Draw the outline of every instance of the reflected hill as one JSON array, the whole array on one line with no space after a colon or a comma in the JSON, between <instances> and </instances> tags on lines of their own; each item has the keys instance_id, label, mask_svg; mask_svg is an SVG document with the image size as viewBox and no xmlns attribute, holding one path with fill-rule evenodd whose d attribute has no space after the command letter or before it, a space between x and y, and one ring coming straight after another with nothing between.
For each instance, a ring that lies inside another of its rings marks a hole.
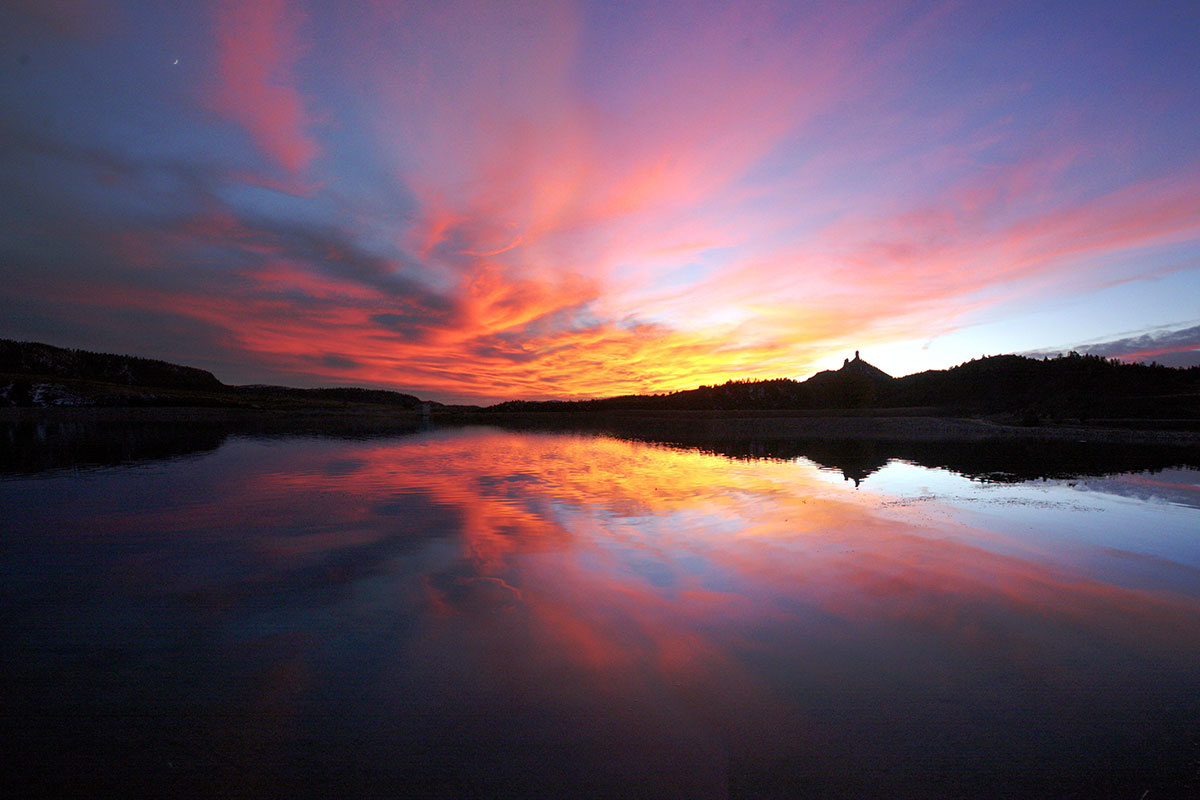
<instances>
[{"instance_id":1,"label":"reflected hill","mask_svg":"<svg viewBox=\"0 0 1200 800\"><path fill-rule=\"evenodd\" d=\"M157 418L113 418L100 415L79 414L68 417L28 417L0 421L0 475L29 474L58 470L81 470L125 466L199 456L215 451L231 437L275 438L287 436L312 436L354 439L411 435L424 429L420 424L367 417L317 418L282 417L256 414L238 415L225 414L165 414Z\"/></svg>"},{"instance_id":2,"label":"reflected hill","mask_svg":"<svg viewBox=\"0 0 1200 800\"><path fill-rule=\"evenodd\" d=\"M756 441L660 442L671 446L692 448L737 459L806 459L825 469L835 470L856 484L896 459L925 467L949 470L974 480L999 483L1015 483L1039 479L1061 479L1104 476L1132 472L1159 471L1176 467L1200 468L1200 455L1195 448L1137 443L1051 442L1040 440L993 441L984 446L977 442L840 439L776 440L765 439Z\"/></svg>"},{"instance_id":3,"label":"reflected hill","mask_svg":"<svg viewBox=\"0 0 1200 800\"><path fill-rule=\"evenodd\" d=\"M698 416L690 419L611 415L521 415L494 415L497 426L517 430L551 430L597 433L623 439L696 450L735 459L809 460L821 467L836 470L856 484L896 459L927 467L945 469L975 480L994 482L1018 482L1043 478L1071 478L1183 467L1200 468L1200 447L1190 435L1175 442L1167 436L1156 442L1130 437L1076 441L1064 435L1071 431L1042 431L1040 438L1006 435L1015 429L966 421L913 418L788 418L776 417L726 418Z\"/></svg>"},{"instance_id":4,"label":"reflected hill","mask_svg":"<svg viewBox=\"0 0 1200 800\"><path fill-rule=\"evenodd\" d=\"M210 426L182 426L164 422L149 423L55 420L19 420L0 423L0 474L34 474L49 471L91 469L174 459L205 454L216 450L228 437L229 431Z\"/></svg>"},{"instance_id":5,"label":"reflected hill","mask_svg":"<svg viewBox=\"0 0 1200 800\"><path fill-rule=\"evenodd\" d=\"M571 414L548 420L527 415L488 415L489 426L513 430L594 434L694 450L737 459L808 460L858 483L894 459L949 470L979 481L1017 482L1041 478L1065 478L1160 470L1180 466L1200 469L1200 448L1193 443L1149 443L1142 441L1073 441L1068 439L970 438L975 429L960 423L929 421L945 428L945 435L935 438L905 437L910 420L894 419L888 436L870 435L889 420L870 419L751 420L649 419L642 417L604 417ZM369 416L277 416L247 413L180 414L169 408L144 419L80 413L61 417L31 416L0 421L0 475L31 474L52 470L114 467L205 455L220 448L230 437L273 438L297 436L361 439L406 436L430 429L427 424ZM786 424L813 423L803 430L838 423L843 427L822 435L779 435Z\"/></svg>"},{"instance_id":6,"label":"reflected hill","mask_svg":"<svg viewBox=\"0 0 1200 800\"><path fill-rule=\"evenodd\" d=\"M296 411L337 408L372 408L378 412L415 411L423 402L414 395L388 390L353 387L300 388L269 385L225 385L207 370L151 359L57 347L40 343L0 339L0 408L122 408L151 407L248 409L271 411Z\"/></svg>"}]
</instances>

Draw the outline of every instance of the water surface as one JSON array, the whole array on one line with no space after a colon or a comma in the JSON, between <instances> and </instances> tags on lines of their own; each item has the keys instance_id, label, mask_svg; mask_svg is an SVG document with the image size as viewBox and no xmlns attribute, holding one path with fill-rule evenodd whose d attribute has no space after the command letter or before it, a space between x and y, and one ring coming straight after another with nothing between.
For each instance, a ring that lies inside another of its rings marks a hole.
<instances>
[{"instance_id":1,"label":"water surface","mask_svg":"<svg viewBox=\"0 0 1200 800\"><path fill-rule=\"evenodd\" d=\"M752 458L606 437L475 428L366 438L213 436L188 447L145 433L153 451L116 447L89 432L35 431L13 448L0 478L0 582L3 598L2 702L17 788L86 793L181 795L532 797L1194 797L1200 781L1200 472L1187 468L1018 480L1019 463L992 481L879 455L866 468L830 469L818 457Z\"/></svg>"}]
</instances>

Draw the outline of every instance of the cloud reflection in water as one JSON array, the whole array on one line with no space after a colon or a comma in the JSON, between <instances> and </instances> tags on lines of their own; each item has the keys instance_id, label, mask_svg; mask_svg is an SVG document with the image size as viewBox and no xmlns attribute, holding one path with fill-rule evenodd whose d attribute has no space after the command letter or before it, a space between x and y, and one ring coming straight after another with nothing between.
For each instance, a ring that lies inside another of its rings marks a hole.
<instances>
[{"instance_id":1,"label":"cloud reflection in water","mask_svg":"<svg viewBox=\"0 0 1200 800\"><path fill-rule=\"evenodd\" d=\"M220 752L223 763L201 761L191 779L222 783L245 771L267 774L305 794L353 765L364 790L419 785L431 796L510 791L571 796L642 789L649 795L705 796L809 787L848 795L1020 785L1036 788L1169 778L1182 761L1176 738L1200 694L1200 583L1195 546L1177 561L1140 554L1137 537L1107 530L1110 496L1046 483L1052 507L967 503L963 493L994 491L960 480L957 498L898 503L886 480L839 486L806 461L741 461L687 450L590 436L519 434L479 429L360 441L232 439L208 457L153 466L1 483L0 499L27 498L5 528L6 576L41 571L41 582L9 582L5 597L21 614L5 631L27 662L4 670L26 694L6 693L6 706L27 712L157 709L164 727L186 716L195 723L173 738L152 725L116 737L173 758ZM1193 507L1143 504L1140 520L1169 536L1195 524ZM1105 547L1055 537L1054 525L1086 518ZM937 472L908 466L936 487Z\"/></svg>"}]
</instances>

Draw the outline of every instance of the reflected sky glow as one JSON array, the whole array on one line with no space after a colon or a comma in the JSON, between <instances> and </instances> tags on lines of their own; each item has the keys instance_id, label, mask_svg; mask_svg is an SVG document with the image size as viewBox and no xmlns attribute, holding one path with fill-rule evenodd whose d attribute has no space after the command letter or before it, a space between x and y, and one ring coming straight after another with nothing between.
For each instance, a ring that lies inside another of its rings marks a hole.
<instances>
[{"instance_id":1,"label":"reflected sky glow","mask_svg":"<svg viewBox=\"0 0 1200 800\"><path fill-rule=\"evenodd\" d=\"M614 791L626 779L708 795L745 774L780 786L820 772L847 792L925 786L931 768L988 786L990 761L978 762L977 747L1038 786L1036 750L1084 785L1110 762L1142 775L1146 730L1154 743L1199 696L1194 665L1200 657L1200 565L1195 506L1141 499L1125 490L1155 482L1195 495L1195 473L991 486L896 462L854 487L803 461L741 461L663 446L581 436L515 434L483 429L361 441L235 439L205 457L124 469L3 481L6 603L20 612L5 627L26 661L5 666L14 684L35 690L5 697L10 708L189 708L193 714L270 712L269 721L241 733L264 759L277 758L310 728L328 730L330 715L371 728L366 734L334 727L332 753L369 734L410 753L384 769L428 776L429 758L462 777L460 758L480 757L489 780L515 780L503 762L543 789L564 777L565 764L607 776ZM66 670L72 687L46 695L44 683ZM1085 729L1094 748L1083 754L1064 747ZM87 666L97 647L113 655L115 668ZM194 737L222 739L229 731L200 726ZM549 754L534 765L511 747Z\"/></svg>"}]
</instances>

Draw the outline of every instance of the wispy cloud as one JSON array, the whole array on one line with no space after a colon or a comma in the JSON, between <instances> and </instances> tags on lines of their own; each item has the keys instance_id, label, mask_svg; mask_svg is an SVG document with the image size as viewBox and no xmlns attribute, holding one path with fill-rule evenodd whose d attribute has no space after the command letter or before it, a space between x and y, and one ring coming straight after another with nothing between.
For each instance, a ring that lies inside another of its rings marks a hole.
<instances>
[{"instance_id":1,"label":"wispy cloud","mask_svg":"<svg viewBox=\"0 0 1200 800\"><path fill-rule=\"evenodd\" d=\"M1093 342L1074 346L1065 349L1126 361L1155 362L1168 366L1181 367L1200 366L1200 325L1160 328L1136 333L1109 341ZM1042 350L1026 354L1032 356L1055 355L1063 351Z\"/></svg>"},{"instance_id":2,"label":"wispy cloud","mask_svg":"<svg viewBox=\"0 0 1200 800\"><path fill-rule=\"evenodd\" d=\"M296 84L295 66L308 46L300 31L307 20L299 6L286 0L255 0L251 2L219 0L214 7L215 83L210 91L209 100L214 110L239 122L267 156L293 174L303 170L319 152L318 144L308 131L312 123L311 111Z\"/></svg>"}]
</instances>

